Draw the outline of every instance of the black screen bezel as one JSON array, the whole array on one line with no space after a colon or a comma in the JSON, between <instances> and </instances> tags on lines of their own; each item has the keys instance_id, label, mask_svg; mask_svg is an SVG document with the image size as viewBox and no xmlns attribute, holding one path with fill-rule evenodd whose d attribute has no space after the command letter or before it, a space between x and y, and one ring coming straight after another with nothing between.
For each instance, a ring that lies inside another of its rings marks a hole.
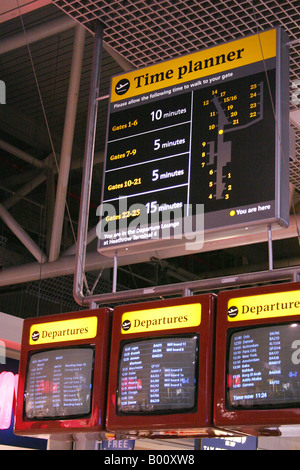
<instances>
[{"instance_id":1,"label":"black screen bezel","mask_svg":"<svg viewBox=\"0 0 300 470\"><path fill-rule=\"evenodd\" d=\"M200 338L198 333L191 333L189 334L182 334L154 336L140 337L132 339L127 339L120 342L118 362L117 387L116 394L116 414L119 416L147 416L166 415L188 413L195 413L198 408L198 399L199 377L199 360L200 342ZM194 389L194 403L193 407L189 408L178 408L175 410L168 410L142 411L132 411L128 412L120 411L118 404L120 394L119 385L120 371L122 352L125 346L136 342L147 341L158 341L161 339L175 339L196 338L195 363L195 381L196 381Z\"/></svg>"}]
</instances>

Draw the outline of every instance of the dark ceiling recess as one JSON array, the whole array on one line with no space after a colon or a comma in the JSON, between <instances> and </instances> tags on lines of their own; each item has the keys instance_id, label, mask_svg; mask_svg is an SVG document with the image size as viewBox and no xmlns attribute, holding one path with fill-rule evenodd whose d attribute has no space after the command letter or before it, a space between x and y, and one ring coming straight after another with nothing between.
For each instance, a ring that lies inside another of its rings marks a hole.
<instances>
[{"instance_id":1,"label":"dark ceiling recess","mask_svg":"<svg viewBox=\"0 0 300 470\"><path fill-rule=\"evenodd\" d=\"M165 0L161 1L49 0L47 5L42 7L36 2L36 8L27 13L11 15L9 21L0 7L0 79L6 84L6 104L0 104L0 202L41 251L48 256L57 183L57 170L52 154L54 149L59 161L62 143L74 39L74 26L79 23L85 26L86 34L70 172L67 191L68 208L65 212L60 251L60 257L74 245L77 231L93 45L94 21L99 20L105 25L99 97L99 104L89 226L91 230L97 223L96 209L100 202L103 159L106 130L108 96L111 76L129 68L141 67L222 43L277 26L283 27L290 39L290 121L292 136L290 179L291 186L292 214L298 214L300 207L300 24L299 0L283 1L200 1L193 0L177 1ZM167 260L153 259L149 262L123 266L118 269L118 290L131 289L268 269L268 245L264 242L238 247L234 246ZM60 271L50 279L43 279L43 264L39 275L32 282L0 284L0 310L23 317L53 313L78 308L72 298L72 274L65 275ZM23 267L25 276L27 267L37 260L1 218L0 220L0 277L16 266ZM274 268L300 264L300 251L297 237L274 241ZM99 271L87 273L87 288L109 293L112 283L111 268L106 268L97 283ZM96 246L94 241L87 250L96 253Z\"/></svg>"}]
</instances>

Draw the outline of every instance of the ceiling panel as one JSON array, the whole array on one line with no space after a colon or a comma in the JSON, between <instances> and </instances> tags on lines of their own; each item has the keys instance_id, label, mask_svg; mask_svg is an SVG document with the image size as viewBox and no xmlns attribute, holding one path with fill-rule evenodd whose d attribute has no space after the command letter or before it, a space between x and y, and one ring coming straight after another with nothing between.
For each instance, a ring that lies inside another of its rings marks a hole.
<instances>
[{"instance_id":1,"label":"ceiling panel","mask_svg":"<svg viewBox=\"0 0 300 470\"><path fill-rule=\"evenodd\" d=\"M200 1L195 0L177 1L167 0L159 1L155 0L143 1L128 0L123 1L87 0L52 0L52 2L73 18L86 26L89 30L93 31L93 21L99 19L105 24L105 41L137 67L143 66L176 56L188 53L270 28L281 25L289 35L291 43L291 60L292 66L291 79L299 78L299 62L300 40L299 25L299 0L281 1L236 1L232 0L218 1Z\"/></svg>"},{"instance_id":2,"label":"ceiling panel","mask_svg":"<svg viewBox=\"0 0 300 470\"><path fill-rule=\"evenodd\" d=\"M0 7L0 23L4 22L19 16L21 14L25 14L29 12L45 6L50 4L51 0L1 0Z\"/></svg>"},{"instance_id":3,"label":"ceiling panel","mask_svg":"<svg viewBox=\"0 0 300 470\"><path fill-rule=\"evenodd\" d=\"M144 1L126 0L120 1L86 0L51 0L54 4L93 32L95 20L99 20L105 24L104 40L114 49L136 67L140 67L198 50L277 26L283 27L289 36L290 42L290 78L291 82L290 97L290 109L294 110L300 107L300 23L299 0L279 1L268 0L264 1L237 1L233 0L217 1L201 1L191 0L179 1L165 0L161 1L153 0ZM296 134L296 150L295 157L291 164L291 183L300 191L300 178L299 174L300 158L299 148L300 134L300 125L291 124Z\"/></svg>"}]
</instances>

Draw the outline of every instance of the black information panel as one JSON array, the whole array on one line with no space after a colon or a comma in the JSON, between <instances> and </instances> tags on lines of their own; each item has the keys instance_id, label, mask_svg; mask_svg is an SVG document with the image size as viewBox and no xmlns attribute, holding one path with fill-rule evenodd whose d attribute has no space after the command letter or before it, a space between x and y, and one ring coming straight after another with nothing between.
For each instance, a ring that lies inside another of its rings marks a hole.
<instances>
[{"instance_id":1,"label":"black information panel","mask_svg":"<svg viewBox=\"0 0 300 470\"><path fill-rule=\"evenodd\" d=\"M25 414L28 419L52 419L60 417L64 418L88 415L91 411L92 389L92 381L94 350L91 348L67 348L40 352L36 353L31 356L26 378L25 399Z\"/></svg>"},{"instance_id":2,"label":"black information panel","mask_svg":"<svg viewBox=\"0 0 300 470\"><path fill-rule=\"evenodd\" d=\"M244 408L261 407L266 408L299 406L300 402L300 323L293 323L288 325L280 324L275 326L254 328L236 332L230 337L228 364L227 387L228 387L227 400L228 406L232 408Z\"/></svg>"},{"instance_id":3,"label":"black information panel","mask_svg":"<svg viewBox=\"0 0 300 470\"><path fill-rule=\"evenodd\" d=\"M285 200L280 191L284 180L288 189L288 172L285 166L285 177L281 175L281 152L286 149L286 135L281 135L281 150L278 144L278 132L282 132L281 96L279 92L281 84L275 45L267 60L258 60L249 65L253 48L248 50L249 58L239 67L247 48L240 48L232 69L220 74L208 75L204 78L187 81L190 73L195 76L195 69L213 64L213 60L195 63L191 60L178 68L179 85L168 86L168 78L175 75L175 69L150 75L151 68L130 80L114 81L108 126L105 169L103 182L101 222L97 233L100 240L98 249L113 248L118 249L120 245L162 238L162 229L167 223L175 230L184 218L193 216L194 224L191 231L198 231L195 222L199 214L203 214L205 233L212 233L225 228L239 227L268 220L275 220L283 225L287 224L279 209ZM157 83L157 91L146 92L150 81ZM135 85L137 90L127 99L123 98ZM218 62L225 59L225 55L217 55ZM235 57L231 51L226 57Z\"/></svg>"},{"instance_id":4,"label":"black information panel","mask_svg":"<svg viewBox=\"0 0 300 470\"><path fill-rule=\"evenodd\" d=\"M194 107L191 185L190 184L191 202L196 203L197 199L205 201L205 210L209 212L238 206L253 205L259 212L259 206L254 205L263 201L270 201L274 199L275 166L273 157L275 150L275 129L273 123L273 116L272 103L269 93L267 79L270 84L272 92L272 99L275 103L275 71L271 70L266 78L265 72L214 87L195 92ZM199 176L202 183L199 188ZM195 118L201 115L201 120ZM268 139L263 138L267 135Z\"/></svg>"},{"instance_id":5,"label":"black information panel","mask_svg":"<svg viewBox=\"0 0 300 470\"><path fill-rule=\"evenodd\" d=\"M197 377L198 337L176 337L149 339L126 343L123 347L119 367L118 394L118 401L117 412L122 413L132 414L139 413L143 414L176 412L195 409L196 403Z\"/></svg>"},{"instance_id":6,"label":"black information panel","mask_svg":"<svg viewBox=\"0 0 300 470\"><path fill-rule=\"evenodd\" d=\"M266 175L272 183L274 179L274 161L275 131L272 118L273 114L265 74L261 73L230 82L183 94L138 107L114 113L110 120L108 142L104 202L114 203L117 210L120 197L128 197L128 207L135 203L144 203L148 211L162 211L167 203L169 208L183 207L187 204L203 202L209 212L227 208L233 205L241 205L271 200L274 196L274 184L264 185ZM274 70L269 76L274 101L275 79ZM268 135L268 139L262 139L263 135ZM125 215L115 212L119 216Z\"/></svg>"}]
</instances>

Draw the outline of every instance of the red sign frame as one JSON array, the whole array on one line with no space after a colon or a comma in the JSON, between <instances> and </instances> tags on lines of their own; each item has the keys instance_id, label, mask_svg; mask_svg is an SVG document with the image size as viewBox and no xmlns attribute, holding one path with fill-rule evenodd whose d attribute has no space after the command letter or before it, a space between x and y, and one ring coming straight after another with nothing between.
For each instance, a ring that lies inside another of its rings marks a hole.
<instances>
[{"instance_id":1,"label":"red sign frame","mask_svg":"<svg viewBox=\"0 0 300 470\"><path fill-rule=\"evenodd\" d=\"M252 315L249 309L251 319L247 320L233 321L228 320L227 312L233 300L245 297L260 296L271 294L271 298L275 298L275 294L288 293L294 291L299 291L299 307L300 305L300 283L293 283L242 289L222 292L218 294L217 303L216 336L215 371L214 400L214 424L218 427L231 431L241 432L245 434L256 436L263 435L281 435L280 427L287 425L291 425L300 424L300 408L258 409L228 409L226 406L226 382L227 338L229 330L247 329L248 327L273 325L294 322L300 322L300 309L298 314L295 312L289 315L270 314L268 319L267 314L263 314L264 318L260 318L261 308L252 307Z\"/></svg>"},{"instance_id":2,"label":"red sign frame","mask_svg":"<svg viewBox=\"0 0 300 470\"><path fill-rule=\"evenodd\" d=\"M108 392L107 415L106 427L109 432L115 432L117 436L130 436L153 437L176 436L186 437L197 436L220 436L224 434L213 427L212 418L212 411L214 340L214 320L215 314L214 310L216 297L213 293L186 297L115 307L113 315L112 338ZM177 335L183 335L192 333L198 334L200 339L199 343L198 382L197 400L198 406L195 412L185 412L162 414L151 414L136 415L131 414L121 415L117 413L116 404L118 381L118 364L123 340L140 340L148 338L171 337ZM144 331L122 333L121 329L125 314L143 311L147 318L147 311L152 310L148 315L149 320L151 314L155 316L153 309L159 309L171 307L177 307L182 308L182 315L184 315L184 307L193 304L201 304L201 321L199 325L184 328L180 323L168 330L164 327L160 330L148 328L147 319L139 324L145 326Z\"/></svg>"},{"instance_id":3,"label":"red sign frame","mask_svg":"<svg viewBox=\"0 0 300 470\"><path fill-rule=\"evenodd\" d=\"M39 434L74 433L78 432L91 433L100 433L105 430L105 416L107 383L108 363L110 339L111 319L111 310L108 308L95 309L27 319L24 320L22 339L16 412L15 433L19 435L35 435ZM63 419L55 420L51 419L39 420L31 420L25 417L24 412L24 394L28 361L31 353L52 349L79 346L90 345L95 348L94 356L93 379L92 405L91 414L86 418ZM29 344L33 342L30 338L33 330L41 324L48 324L51 330L51 324L68 321L75 321L77 325L81 323L83 327L78 329L84 330L85 319L93 318L95 328L91 338L61 340L61 338L53 338L54 335L48 334L52 343Z\"/></svg>"}]
</instances>

